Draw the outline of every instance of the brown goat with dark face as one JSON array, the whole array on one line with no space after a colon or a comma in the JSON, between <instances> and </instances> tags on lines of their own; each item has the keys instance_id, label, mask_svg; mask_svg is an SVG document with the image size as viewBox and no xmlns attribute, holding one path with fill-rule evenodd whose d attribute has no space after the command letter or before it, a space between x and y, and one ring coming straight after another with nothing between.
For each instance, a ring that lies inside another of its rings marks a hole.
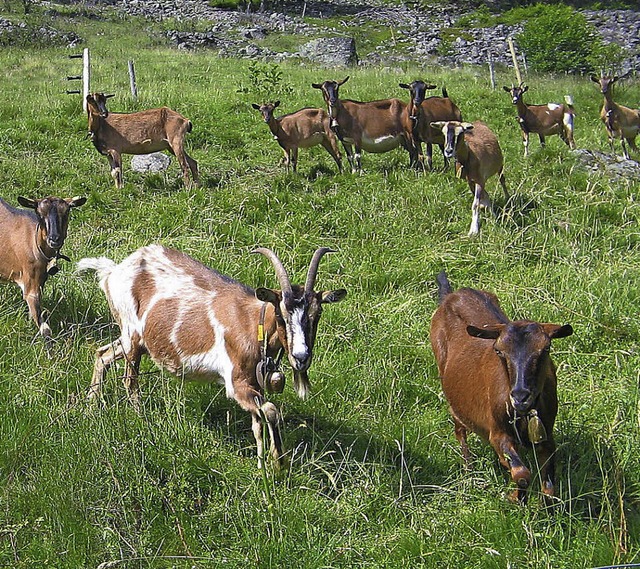
<instances>
[{"instance_id":1,"label":"brown goat with dark face","mask_svg":"<svg viewBox=\"0 0 640 569\"><path fill-rule=\"evenodd\" d=\"M549 103L545 105L532 105L524 103L523 96L528 90L528 86L521 82L520 86L502 87L512 98L512 102L516 106L518 114L518 121L521 127L524 145L524 155L528 157L529 137L530 133L538 134L541 145L544 148L546 141L544 137L557 134L572 149L576 148L573 135L574 129L574 111L570 95L565 96L566 104Z\"/></svg>"},{"instance_id":2,"label":"brown goat with dark face","mask_svg":"<svg viewBox=\"0 0 640 569\"><path fill-rule=\"evenodd\" d=\"M606 128L611 151L613 152L615 138L620 138L624 157L627 161L630 157L625 143L627 142L634 152L638 152L635 140L640 131L640 109L632 109L616 103L613 100L613 87L616 82L626 76L626 74L622 76L602 76L599 78L595 76L591 76L591 80L599 85L604 98L603 106L601 110L600 117Z\"/></svg>"},{"instance_id":3,"label":"brown goat with dark face","mask_svg":"<svg viewBox=\"0 0 640 569\"><path fill-rule=\"evenodd\" d=\"M453 292L446 276L443 272L438 275L439 305L431 321L431 341L443 388L454 421L456 437L460 443L464 460L468 464L471 458L467 442L467 431L474 432L490 443L503 466L509 470L516 489L510 496L512 500L525 502L532 475L520 458L518 450L521 445L535 448L539 465L543 493L546 499L554 496L555 452L553 429L558 407L556 371L549 354L551 340L571 335L573 331L570 325L543 324L529 320L512 321L504 314L495 295L482 290L463 288Z\"/></svg>"},{"instance_id":4,"label":"brown goat with dark face","mask_svg":"<svg viewBox=\"0 0 640 569\"><path fill-rule=\"evenodd\" d=\"M38 200L17 197L20 205L33 211L19 210L0 200L0 233L3 243L3 250L0 256L0 279L15 282L21 288L24 298L28 305L30 314L38 327L41 335L47 340L51 337L51 329L42 316L40 302L43 287L49 275L54 273L54 268L49 266L61 256L60 251L67 235L68 221L71 208L83 205L87 201L83 196L66 199L51 196Z\"/></svg>"},{"instance_id":5,"label":"brown goat with dark face","mask_svg":"<svg viewBox=\"0 0 640 569\"><path fill-rule=\"evenodd\" d=\"M409 126L408 138L411 143L410 153L411 157L411 165L415 167L424 168L424 156L422 152L422 142L426 143L427 155L427 168L431 171L433 164L433 144L437 144L443 153L445 164L445 168L448 163L448 159L444 154L445 141L441 131L432 127L431 123L437 121L462 121L462 115L460 109L452 102L444 88L442 97L436 96L426 97L426 90L436 89L435 85L427 84L423 81L417 80L409 84L399 83L400 87L410 91L410 100L407 106L407 110L411 120L404 122Z\"/></svg>"}]
</instances>

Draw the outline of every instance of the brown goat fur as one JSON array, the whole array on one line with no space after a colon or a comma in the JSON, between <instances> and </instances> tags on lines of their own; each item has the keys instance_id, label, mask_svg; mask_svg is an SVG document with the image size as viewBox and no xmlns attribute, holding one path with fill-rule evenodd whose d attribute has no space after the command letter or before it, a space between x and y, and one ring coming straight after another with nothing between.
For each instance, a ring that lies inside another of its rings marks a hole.
<instances>
[{"instance_id":1,"label":"brown goat fur","mask_svg":"<svg viewBox=\"0 0 640 569\"><path fill-rule=\"evenodd\" d=\"M486 124L480 121L470 123L455 121L440 121L431 123L432 127L440 130L445 141L444 154L445 158L455 158L459 167L458 175L466 180L474 197L472 207L472 220L469 235L476 235L479 231L479 207L485 207L493 211L492 203L485 189L486 181L492 176L497 174L506 199L509 197L503 172L503 155L497 137Z\"/></svg>"},{"instance_id":2,"label":"brown goat fur","mask_svg":"<svg viewBox=\"0 0 640 569\"><path fill-rule=\"evenodd\" d=\"M517 107L518 119L522 132L524 147L524 155L528 157L529 139L530 133L538 134L541 146L545 146L545 136L558 135L571 149L575 148L574 135L574 120L575 112L569 95L565 96L566 104L550 103L543 105L532 105L524 103L523 96L528 90L528 86L521 82L520 86L502 87L512 98L512 102Z\"/></svg>"},{"instance_id":3,"label":"brown goat fur","mask_svg":"<svg viewBox=\"0 0 640 569\"><path fill-rule=\"evenodd\" d=\"M599 85L604 98L603 106L600 113L600 117L606 128L610 147L612 152L614 151L614 142L615 138L620 138L624 157L627 161L630 157L625 143L627 142L634 152L638 152L635 140L640 130L640 109L632 109L616 103L613 100L613 85L625 76L607 76L603 75L599 78L592 75L591 80Z\"/></svg>"},{"instance_id":4,"label":"brown goat fur","mask_svg":"<svg viewBox=\"0 0 640 569\"><path fill-rule=\"evenodd\" d=\"M140 155L166 150L176 156L182 170L185 185L191 184L190 173L194 183L198 183L198 172L197 163L186 152L184 148L186 134L192 131L191 121L175 111L166 107L145 110L132 113L110 113L106 107L106 100L112 96L101 93L87 94L88 127L91 140L98 151L107 157L111 168L111 174L118 188L123 188L122 154Z\"/></svg>"},{"instance_id":5,"label":"brown goat fur","mask_svg":"<svg viewBox=\"0 0 640 569\"><path fill-rule=\"evenodd\" d=\"M288 171L290 166L293 171L297 171L298 153L298 148L309 148L321 144L332 157L336 163L339 171L342 171L341 155L337 145L336 137L330 126L330 120L328 114L322 109L305 108L279 117L274 117L274 111L281 103L277 101L260 105L253 103L252 107L261 113L273 136L284 151L285 165Z\"/></svg>"},{"instance_id":6,"label":"brown goat fur","mask_svg":"<svg viewBox=\"0 0 640 569\"><path fill-rule=\"evenodd\" d=\"M503 312L495 295L482 290L463 288L453 292L445 273L438 275L440 305L432 317L430 337L444 393L447 399L464 460L467 465L471 457L467 443L467 431L476 433L493 447L502 465L509 470L516 488L510 497L516 501L525 501L532 476L518 454L520 446L535 447L545 499L554 496L555 448L553 429L558 407L555 365L549 356L550 340L569 336L573 331L570 325L543 324L529 320L512 321ZM538 428L533 431L539 439L531 440L531 429L535 424Z\"/></svg>"},{"instance_id":7,"label":"brown goat fur","mask_svg":"<svg viewBox=\"0 0 640 569\"><path fill-rule=\"evenodd\" d=\"M43 337L48 341L51 336L51 329L42 316L40 302L43 287L51 271L49 267L59 256L67 234L70 208L82 206L87 200L83 196L65 199L50 196L39 200L18 197L18 202L28 210L17 209L0 199L0 233L3 239L3 251L0 257L0 279L14 282L21 288L31 316Z\"/></svg>"},{"instance_id":8,"label":"brown goat fur","mask_svg":"<svg viewBox=\"0 0 640 569\"><path fill-rule=\"evenodd\" d=\"M432 127L431 123L438 121L462 121L462 114L459 108L452 102L444 88L442 97L434 96L426 98L426 90L435 89L435 85L428 84L420 80L416 80L409 84L399 83L400 87L410 91L410 99L407 109L411 120L407 122L409 129L407 136L411 143L410 153L411 157L411 165L420 169L424 168L424 156L422 152L422 143L426 143L427 167L430 171L433 166L433 145L435 144L439 146L444 156L444 147L445 141L441 131ZM445 167L449 161L445 158Z\"/></svg>"},{"instance_id":9,"label":"brown goat fur","mask_svg":"<svg viewBox=\"0 0 640 569\"><path fill-rule=\"evenodd\" d=\"M325 81L321 83L313 83L312 87L321 90L327 106L332 128L342 143L353 172L362 171L361 158L362 150L374 153L384 153L401 146L411 153L411 142L406 135L410 130L410 119L406 104L396 98L363 102L339 98L339 87L349 80L348 76L340 81Z\"/></svg>"}]
</instances>

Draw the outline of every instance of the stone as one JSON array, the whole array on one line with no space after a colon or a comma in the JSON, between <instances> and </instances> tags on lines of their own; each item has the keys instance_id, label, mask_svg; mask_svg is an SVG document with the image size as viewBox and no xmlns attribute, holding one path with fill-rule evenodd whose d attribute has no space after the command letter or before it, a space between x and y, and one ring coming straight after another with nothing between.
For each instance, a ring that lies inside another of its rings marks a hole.
<instances>
[{"instance_id":1,"label":"stone","mask_svg":"<svg viewBox=\"0 0 640 569\"><path fill-rule=\"evenodd\" d=\"M165 171L169 167L171 160L169 156L163 153L158 152L144 155L136 155L132 157L131 166L132 170L143 173L152 172L156 173Z\"/></svg>"}]
</instances>

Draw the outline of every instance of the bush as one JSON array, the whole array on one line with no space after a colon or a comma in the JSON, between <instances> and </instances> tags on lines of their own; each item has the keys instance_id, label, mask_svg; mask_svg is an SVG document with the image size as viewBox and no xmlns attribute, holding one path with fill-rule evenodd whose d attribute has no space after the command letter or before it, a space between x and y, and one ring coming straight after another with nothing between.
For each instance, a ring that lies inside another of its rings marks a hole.
<instances>
[{"instance_id":1,"label":"bush","mask_svg":"<svg viewBox=\"0 0 640 569\"><path fill-rule=\"evenodd\" d=\"M520 47L525 53L530 66L537 71L548 72L577 72L584 73L593 69L593 63L589 60L593 54L603 46L594 27L588 24L584 16L569 6L561 5L537 5L533 16L528 19L521 34L516 35L516 39Z\"/></svg>"}]
</instances>

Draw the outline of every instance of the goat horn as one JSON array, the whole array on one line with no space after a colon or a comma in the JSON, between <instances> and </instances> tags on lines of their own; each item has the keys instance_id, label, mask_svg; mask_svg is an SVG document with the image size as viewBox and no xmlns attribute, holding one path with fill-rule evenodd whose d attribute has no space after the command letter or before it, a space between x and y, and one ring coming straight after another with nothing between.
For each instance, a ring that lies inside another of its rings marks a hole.
<instances>
[{"instance_id":1,"label":"goat horn","mask_svg":"<svg viewBox=\"0 0 640 569\"><path fill-rule=\"evenodd\" d=\"M308 271L308 273L305 285L305 292L312 292L314 287L317 275L319 263L323 256L327 253L336 251L330 248L326 247L322 247L317 249L311 261Z\"/></svg>"},{"instance_id":2,"label":"goat horn","mask_svg":"<svg viewBox=\"0 0 640 569\"><path fill-rule=\"evenodd\" d=\"M283 293L292 294L292 286L287 272L277 255L271 250L267 248L261 247L251 251L254 253L261 253L269 259L274 266L279 283Z\"/></svg>"}]
</instances>

